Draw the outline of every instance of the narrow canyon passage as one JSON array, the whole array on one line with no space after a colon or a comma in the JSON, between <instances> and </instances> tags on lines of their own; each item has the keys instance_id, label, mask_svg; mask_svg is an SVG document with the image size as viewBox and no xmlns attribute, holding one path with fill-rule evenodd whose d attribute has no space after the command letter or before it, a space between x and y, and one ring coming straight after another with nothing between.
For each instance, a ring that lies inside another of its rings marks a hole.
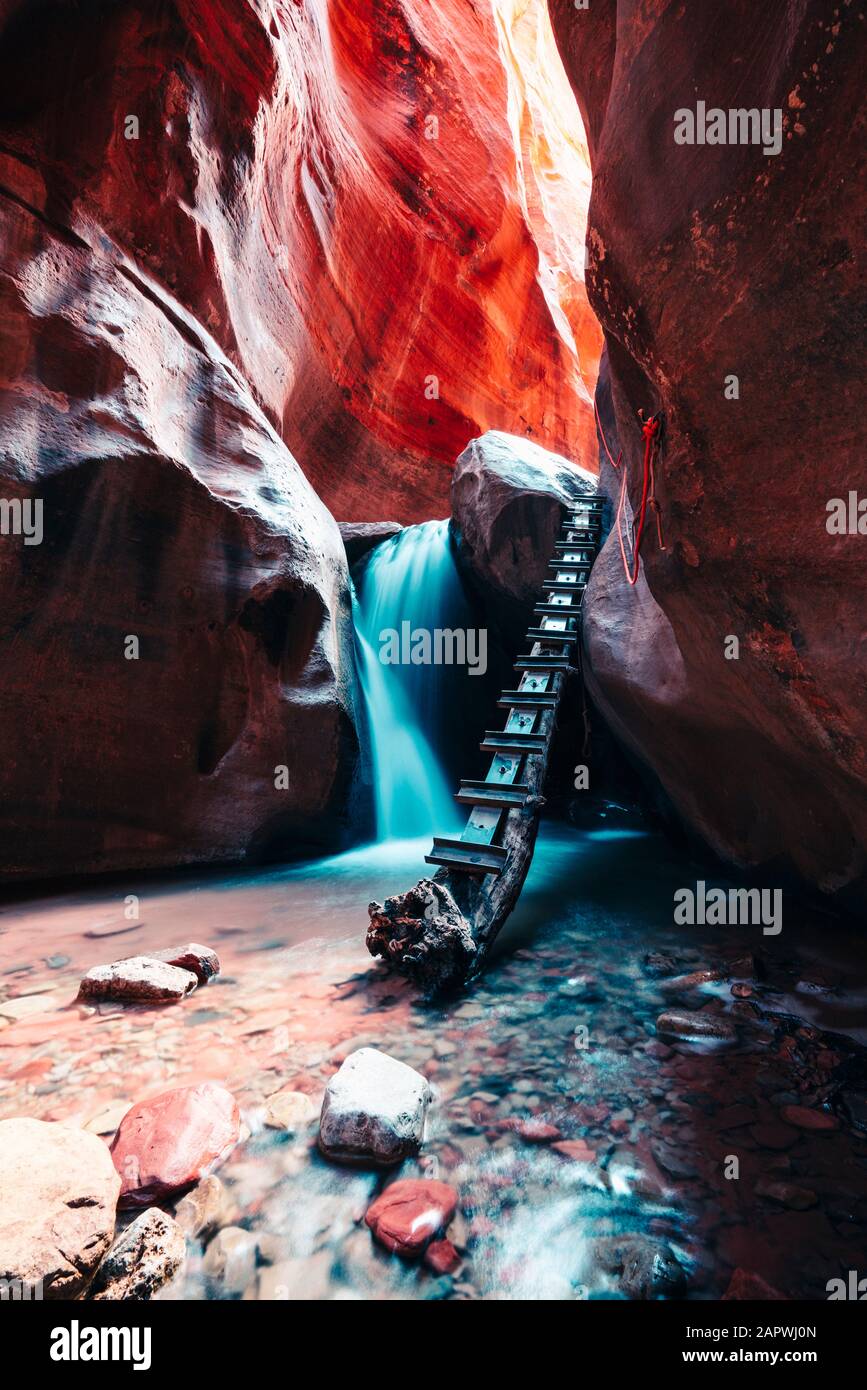
<instances>
[{"instance_id":1,"label":"narrow canyon passage","mask_svg":"<svg viewBox=\"0 0 867 1390\"><path fill-rule=\"evenodd\" d=\"M220 1354L204 1304L303 1301L477 1301L684 1304L681 1326L755 1318L742 1305L783 1302L800 1328L819 1304L867 1299L867 572L864 432L865 14L838 0L735 0L721 8L646 0L12 0L0 10L0 1298L74 1304L75 1323L189 1302L179 1346ZM661 1323L611 1336L583 1309L581 1338L656 1356Z\"/></svg>"}]
</instances>

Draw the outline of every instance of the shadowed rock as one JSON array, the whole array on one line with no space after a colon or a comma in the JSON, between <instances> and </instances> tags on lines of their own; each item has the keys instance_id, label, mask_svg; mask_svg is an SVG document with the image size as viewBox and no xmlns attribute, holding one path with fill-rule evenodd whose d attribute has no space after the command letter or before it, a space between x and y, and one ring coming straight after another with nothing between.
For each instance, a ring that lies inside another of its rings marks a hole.
<instances>
[{"instance_id":1,"label":"shadowed rock","mask_svg":"<svg viewBox=\"0 0 867 1390\"><path fill-rule=\"evenodd\" d=\"M92 1287L93 1301L118 1301L123 1300L148 1301L181 1269L186 1253L186 1237L179 1224L157 1208L151 1208L138 1216L121 1235L99 1268Z\"/></svg>"}]
</instances>

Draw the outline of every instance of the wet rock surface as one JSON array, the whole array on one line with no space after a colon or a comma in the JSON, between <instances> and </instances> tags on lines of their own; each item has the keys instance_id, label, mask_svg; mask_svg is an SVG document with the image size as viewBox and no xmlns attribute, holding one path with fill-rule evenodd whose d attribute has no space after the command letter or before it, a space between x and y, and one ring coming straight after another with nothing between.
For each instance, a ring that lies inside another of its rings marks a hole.
<instances>
[{"instance_id":1,"label":"wet rock surface","mask_svg":"<svg viewBox=\"0 0 867 1390\"><path fill-rule=\"evenodd\" d=\"M405 1179L391 1184L366 1212L365 1221L376 1240L390 1252L409 1258L419 1257L434 1238L445 1231L456 1210L458 1193L451 1185L432 1179ZM441 1250L433 1256L435 1263L450 1262L449 1250Z\"/></svg>"},{"instance_id":2,"label":"wet rock surface","mask_svg":"<svg viewBox=\"0 0 867 1390\"><path fill-rule=\"evenodd\" d=\"M122 1180L120 1206L140 1207L162 1200L192 1185L225 1158L238 1141L240 1130L239 1108L230 1092L211 1081L165 1091L133 1106L121 1122L111 1148L112 1159Z\"/></svg>"},{"instance_id":3,"label":"wet rock surface","mask_svg":"<svg viewBox=\"0 0 867 1390\"><path fill-rule=\"evenodd\" d=\"M30 1118L0 1119L0 1280L29 1289L31 1298L74 1299L86 1289L113 1237L120 1182L104 1142L93 1134Z\"/></svg>"},{"instance_id":4,"label":"wet rock surface","mask_svg":"<svg viewBox=\"0 0 867 1390\"><path fill-rule=\"evenodd\" d=\"M118 1239L100 1266L92 1286L91 1295L94 1301L148 1301L173 1278L182 1265L186 1254L186 1237L181 1227L158 1208L152 1208L138 1215Z\"/></svg>"},{"instance_id":5,"label":"wet rock surface","mask_svg":"<svg viewBox=\"0 0 867 1390\"><path fill-rule=\"evenodd\" d=\"M712 1298L827 1298L827 1279L854 1267L867 1238L867 1136L852 1116L867 1086L862 998L867 949L862 937L823 925L820 947L810 909L792 913L779 939L745 928L674 927L672 893L694 876L694 867L657 837L601 838L544 824L522 900L483 977L470 994L432 1005L369 960L359 931L365 903L414 869L425 847L383 850L253 876L208 878L152 890L137 947L146 954L182 937L194 901L224 964L217 981L170 1007L102 1002L69 1006L81 977L105 949L85 934L110 898L81 894L7 907L0 921L0 990L30 998L51 985L49 1008L0 1030L0 1112L82 1125L105 1108L211 1078L234 1095L253 1132L173 1208L188 1237L189 1258L157 1298L371 1299ZM278 1092L302 1092L316 1105L343 1060L365 1046L405 1061L436 1090L421 1151L390 1170L333 1163L318 1152L315 1129L269 1129L260 1118ZM390 1255L364 1222L387 1181L444 1182L459 1194L455 1216L419 1260ZM659 1037L657 1019L675 1006L733 1022L735 1039ZM632 1246L632 1258L616 1264L599 1241ZM823 1128L805 1126L803 1113L822 1117ZM731 994L736 983L752 987L746 1000ZM740 1176L724 1176L735 1156ZM45 957L33 960L34 935Z\"/></svg>"},{"instance_id":6,"label":"wet rock surface","mask_svg":"<svg viewBox=\"0 0 867 1390\"><path fill-rule=\"evenodd\" d=\"M351 568L374 547L396 535L403 529L401 523L384 521L382 522L361 522L339 523L339 528L346 552L348 562Z\"/></svg>"}]
</instances>

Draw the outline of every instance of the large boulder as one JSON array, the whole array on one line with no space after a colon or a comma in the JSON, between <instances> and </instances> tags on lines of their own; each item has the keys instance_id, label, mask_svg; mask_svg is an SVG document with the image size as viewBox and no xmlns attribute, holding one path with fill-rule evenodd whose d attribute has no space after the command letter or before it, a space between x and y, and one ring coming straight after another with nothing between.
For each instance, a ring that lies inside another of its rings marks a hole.
<instances>
[{"instance_id":1,"label":"large boulder","mask_svg":"<svg viewBox=\"0 0 867 1390\"><path fill-rule=\"evenodd\" d=\"M644 454L636 412L662 410L665 435L655 478L665 550L649 515L637 587L627 584L616 537L610 537L590 579L585 632L591 690L614 730L659 782L680 814L717 852L736 864L797 873L811 884L863 901L867 890L867 731L864 536L828 533L829 500L867 494L867 462L855 422L863 415L863 292L855 253L865 194L863 79L866 27L858 9L827 0L766 7L759 28L752 0L733 0L715 20L706 5L670 6L658 0L594 0L591 22L567 0L549 0L558 41L585 118L595 173L586 248L589 297L605 329L610 380L600 392L600 410L613 455L622 447L628 487L624 531L641 496ZM780 153L765 154L760 144L675 143L675 112L695 109L699 99L711 107L779 110L782 122ZM616 502L621 481L601 451L603 485Z\"/></svg>"},{"instance_id":2,"label":"large boulder","mask_svg":"<svg viewBox=\"0 0 867 1390\"><path fill-rule=\"evenodd\" d=\"M139 1103L131 1108L123 1118L111 1147L111 1155L122 1182L120 1205L124 1207L145 1207L188 1189L213 1170L229 1153L238 1141L240 1133L240 1114L233 1096L224 1088L211 1081L171 1089Z\"/></svg>"},{"instance_id":3,"label":"large boulder","mask_svg":"<svg viewBox=\"0 0 867 1390\"><path fill-rule=\"evenodd\" d=\"M418 1152L423 1139L426 1115L431 1099L431 1089L426 1079L412 1068L377 1049L364 1047L350 1054L327 1084L320 1117L319 1147L326 1157L343 1163L391 1166Z\"/></svg>"},{"instance_id":4,"label":"large boulder","mask_svg":"<svg viewBox=\"0 0 867 1390\"><path fill-rule=\"evenodd\" d=\"M452 524L459 564L508 639L515 640L526 628L533 605L537 602L567 506L597 491L597 477L577 464L524 438L492 430L470 443L457 460L451 488Z\"/></svg>"},{"instance_id":5,"label":"large boulder","mask_svg":"<svg viewBox=\"0 0 867 1390\"><path fill-rule=\"evenodd\" d=\"M16 1286L34 1296L49 1299L75 1299L85 1290L113 1239L120 1180L105 1143L93 1133L27 1118L0 1120L0 1285Z\"/></svg>"}]
</instances>

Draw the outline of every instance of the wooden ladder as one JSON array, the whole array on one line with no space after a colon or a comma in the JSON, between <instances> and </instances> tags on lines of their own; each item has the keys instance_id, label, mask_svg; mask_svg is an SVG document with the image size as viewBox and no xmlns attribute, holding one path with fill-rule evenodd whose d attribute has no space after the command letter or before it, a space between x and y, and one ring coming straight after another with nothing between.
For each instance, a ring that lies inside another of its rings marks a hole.
<instances>
[{"instance_id":1,"label":"wooden ladder","mask_svg":"<svg viewBox=\"0 0 867 1390\"><path fill-rule=\"evenodd\" d=\"M533 610L539 624L528 629L529 654L518 656L514 669L521 673L517 689L503 691L496 705L509 711L502 731L486 731L480 749L494 754L484 781L462 780L455 799L471 808L465 829L459 838L434 836L432 852L425 856L425 862L473 874L501 874L507 859L507 850L496 842L505 814L526 804L530 793L527 781L523 776L527 759L547 752L572 648L580 639L580 610L591 567L599 549L605 496L593 494L571 506L569 518L563 523L540 601Z\"/></svg>"}]
</instances>

